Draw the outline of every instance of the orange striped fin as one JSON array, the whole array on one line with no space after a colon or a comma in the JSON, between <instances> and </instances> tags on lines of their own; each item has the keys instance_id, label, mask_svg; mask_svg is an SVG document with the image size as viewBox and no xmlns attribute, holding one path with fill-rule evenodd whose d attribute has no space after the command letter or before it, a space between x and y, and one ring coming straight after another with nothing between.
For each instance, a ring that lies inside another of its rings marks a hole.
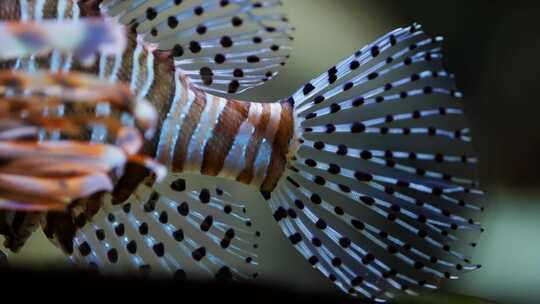
<instances>
[{"instance_id":1,"label":"orange striped fin","mask_svg":"<svg viewBox=\"0 0 540 304\"><path fill-rule=\"evenodd\" d=\"M157 114L152 106L145 101L138 101L128 88L121 84L111 84L87 75L75 73L61 74L0 72L0 209L7 209L39 211L50 210L63 210L74 200L84 198L96 193L112 191L114 187L113 176L120 177L128 163L138 164L147 168L159 179L165 175L163 167L151 160L137 154L143 145L143 133L150 135L155 127ZM88 139L88 132L97 125L105 127L107 134L104 140L95 142ZM127 126L121 119L135 120L135 127ZM105 106L107 111L98 110Z\"/></svg>"},{"instance_id":2,"label":"orange striped fin","mask_svg":"<svg viewBox=\"0 0 540 304\"><path fill-rule=\"evenodd\" d=\"M153 132L157 122L157 111L146 101L137 101L128 86L124 84L114 84L90 75L75 72L71 73L47 73L43 72L29 73L6 71L0 71L0 119L20 119L32 123L38 123L44 127L57 125L68 130L73 126L69 122L80 125L98 121L117 131L121 126L119 117L124 112L133 115L137 126L142 130ZM45 109L52 109L65 106L68 110L60 117L49 115L45 118L42 114ZM109 107L107 115L100 115L97 110L99 104L105 104ZM24 111L24 116L19 115Z\"/></svg>"}]
</instances>

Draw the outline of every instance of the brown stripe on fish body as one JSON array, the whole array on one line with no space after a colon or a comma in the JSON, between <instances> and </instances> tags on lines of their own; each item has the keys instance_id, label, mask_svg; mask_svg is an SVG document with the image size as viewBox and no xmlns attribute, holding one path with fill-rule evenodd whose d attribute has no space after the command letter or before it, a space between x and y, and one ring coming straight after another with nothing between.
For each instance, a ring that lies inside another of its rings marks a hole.
<instances>
[{"instance_id":1,"label":"brown stripe on fish body","mask_svg":"<svg viewBox=\"0 0 540 304\"><path fill-rule=\"evenodd\" d=\"M122 63L117 75L117 79L128 84L130 83L133 64L133 54L137 46L136 36L138 36L134 32L127 30L126 32L127 36L126 43L126 47L122 56ZM110 60L107 64L107 71L111 70L114 63ZM94 65L94 69L95 67L97 72L99 68L99 62L97 59ZM145 69L145 64L139 60L139 68ZM146 49L141 55L141 57L146 57Z\"/></svg>"},{"instance_id":2,"label":"brown stripe on fish body","mask_svg":"<svg viewBox=\"0 0 540 304\"><path fill-rule=\"evenodd\" d=\"M158 113L158 124L156 127L157 133L161 129L166 118L174 98L175 88L175 75L173 58L170 56L160 56L161 51L153 51L155 59L152 67L154 71L154 80L147 94L146 97L155 107ZM137 84L135 90L141 87L146 80L147 70L147 58L151 51L144 46L140 55L134 63L134 52L138 45L137 38L137 33L133 30L127 30L127 45L125 50L122 55L122 59L120 67L116 76L119 82L125 83L128 90L130 90L128 85L131 81L133 66L137 64L139 70ZM155 134L152 140L146 141L141 152L146 155L154 156L156 152L160 137L159 134ZM113 71L114 60L107 60L107 74ZM90 72L96 74L99 69L99 64L97 59ZM85 67L75 66L77 70L85 70ZM181 102L188 98L183 94ZM79 2L82 14L83 5ZM92 9L92 4L85 8ZM91 2L102 2L100 1L88 1ZM93 12L88 12L88 14L93 14ZM188 84L183 83L184 87Z\"/></svg>"},{"instance_id":3,"label":"brown stripe on fish body","mask_svg":"<svg viewBox=\"0 0 540 304\"><path fill-rule=\"evenodd\" d=\"M171 68L173 64L173 60L171 56L160 60L154 60L154 81L147 95L158 112L158 123L156 127L157 132L163 128L163 122L165 121L172 102L174 100L175 86L175 73ZM143 148L143 153L147 155L155 155L160 137L157 133L151 141L147 141Z\"/></svg>"},{"instance_id":4,"label":"brown stripe on fish body","mask_svg":"<svg viewBox=\"0 0 540 304\"><path fill-rule=\"evenodd\" d=\"M104 1L100 0L82 0L84 1L79 1L78 4L81 10L81 16L88 17L98 17L101 15L100 6L100 4Z\"/></svg>"},{"instance_id":5,"label":"brown stripe on fish body","mask_svg":"<svg viewBox=\"0 0 540 304\"><path fill-rule=\"evenodd\" d=\"M211 95L206 95L207 102L195 131L188 146L188 155L184 167L184 171L195 172L200 172L204 154L204 148L207 142L212 136L212 132L218 121L219 115L225 106L227 101L226 99Z\"/></svg>"},{"instance_id":6,"label":"brown stripe on fish body","mask_svg":"<svg viewBox=\"0 0 540 304\"><path fill-rule=\"evenodd\" d=\"M151 101L158 111L158 117L156 129L158 131L162 129L165 120L173 98L175 82L174 77L175 73L171 70L172 62L172 58L160 60L154 60L155 80L148 94L151 98ZM128 163L123 174L113 192L113 204L120 204L127 200L139 185L144 182L148 184L152 183L151 171L136 164ZM131 75L131 59L134 48L128 48L124 54L123 64L118 77L120 80L127 81ZM160 138L159 134L155 134L151 140L145 141L141 152L146 155L151 156L155 155ZM143 56L146 57L146 49ZM133 39L130 43L134 43Z\"/></svg>"},{"instance_id":7,"label":"brown stripe on fish body","mask_svg":"<svg viewBox=\"0 0 540 304\"><path fill-rule=\"evenodd\" d=\"M148 168L141 166L140 164L128 162L124 170L124 174L120 178L116 184L113 190L112 195L112 204L115 205L121 204L126 201L137 188L145 179L150 178L151 172Z\"/></svg>"},{"instance_id":8,"label":"brown stripe on fish body","mask_svg":"<svg viewBox=\"0 0 540 304\"><path fill-rule=\"evenodd\" d=\"M157 110L158 116L156 131L159 132L162 128L172 101L174 97L173 95L175 90L174 71L171 71L172 61L171 57L160 60L155 60L153 66L155 79L147 95ZM114 189L113 196L113 204L119 204L125 202L129 197L141 183L152 184L153 180L152 172L146 168L144 168L137 164L128 163L122 176ZM128 37L128 46L123 55L122 64L118 74L118 79L129 84L133 65L133 53L136 47L136 34L129 32ZM158 132L149 140L145 141L141 152L146 155L151 156L155 155L160 137ZM146 65L144 63L148 54L144 48L139 60L140 75L145 75L146 71ZM113 62L108 62L109 69L112 69Z\"/></svg>"},{"instance_id":9,"label":"brown stripe on fish body","mask_svg":"<svg viewBox=\"0 0 540 304\"><path fill-rule=\"evenodd\" d=\"M207 102L205 93L199 89L190 86L190 92L195 96L191 96L188 98L195 98L187 114L187 116L180 128L180 132L175 144L174 142L175 149L173 153L172 168L172 172L182 172L188 155L188 146L192 138L194 132L200 122L201 116Z\"/></svg>"},{"instance_id":10,"label":"brown stripe on fish body","mask_svg":"<svg viewBox=\"0 0 540 304\"><path fill-rule=\"evenodd\" d=\"M15 0L2 0L0 6L0 20L7 20L11 21L20 19L20 6L19 1ZM0 69L11 69L15 64L17 60L10 60L0 61Z\"/></svg>"},{"instance_id":11,"label":"brown stripe on fish body","mask_svg":"<svg viewBox=\"0 0 540 304\"><path fill-rule=\"evenodd\" d=\"M158 144L162 148L155 152L157 160L163 164L168 165L172 163L172 159L175 146L173 141L177 132L176 128L183 123L182 115L188 116L187 115L191 106L190 102L193 98L194 94L189 94L188 85L185 76L177 71L173 73L174 77L174 86L175 90L171 93L172 97L171 104L168 109L163 109L163 113L167 112L166 116L166 120L172 120L167 124L169 125L158 130L159 134L156 135Z\"/></svg>"},{"instance_id":12,"label":"brown stripe on fish body","mask_svg":"<svg viewBox=\"0 0 540 304\"><path fill-rule=\"evenodd\" d=\"M266 128L264 132L263 138L256 156L253 171L253 179L250 184L259 187L263 184L266 174L268 166L269 166L272 154L274 140L279 128L280 123L281 119L282 107L279 102L275 102L270 104L270 118L267 124Z\"/></svg>"},{"instance_id":13,"label":"brown stripe on fish body","mask_svg":"<svg viewBox=\"0 0 540 304\"><path fill-rule=\"evenodd\" d=\"M162 128L172 102L174 98L175 86L175 76L172 57L166 56L154 61L153 69L155 78L147 95L152 103L156 108L158 112L158 124L155 129L159 132ZM136 164L128 163L123 174L113 192L113 204L119 204L125 202L137 187L142 183L149 185L153 183L153 179L152 172ZM128 31L127 47L122 56L122 63L117 75L118 80L125 83L129 83L131 79L133 66L133 54L137 46L136 32L132 31ZM141 152L146 155L151 156L155 155L160 138L159 134L155 134L151 140L145 141ZM149 51L143 47L143 51L136 62L139 66L139 74L138 85L144 80L146 73L146 60ZM108 60L107 67L107 71L112 71L114 62ZM187 100L187 94L182 94L182 98L181 102ZM94 66L95 74L98 71L97 62Z\"/></svg>"},{"instance_id":14,"label":"brown stripe on fish body","mask_svg":"<svg viewBox=\"0 0 540 304\"><path fill-rule=\"evenodd\" d=\"M100 17L101 13L99 5L103 0L81 0L77 1L66 1L65 16L67 18L71 18L72 16L73 5L77 5L79 7L80 17ZM45 0L45 3L43 7L43 19L54 19L58 18L58 8L59 0ZM29 1L31 10L34 5L36 1L34 0ZM20 2L17 0L12 0L15 2ZM2 2L2 7L4 4ZM1 1L6 2L8 1Z\"/></svg>"},{"instance_id":15,"label":"brown stripe on fish body","mask_svg":"<svg viewBox=\"0 0 540 304\"><path fill-rule=\"evenodd\" d=\"M0 20L19 20L20 18L20 6L19 1L15 0L3 0L0 6Z\"/></svg>"},{"instance_id":16,"label":"brown stripe on fish body","mask_svg":"<svg viewBox=\"0 0 540 304\"><path fill-rule=\"evenodd\" d=\"M42 9L42 13L43 19L56 19L58 16L58 0L45 0L45 2ZM65 16L68 20L72 15L72 9L73 5L78 5L80 8L80 4L74 3L76 1L67 1L66 4ZM28 11L30 18L34 18L36 2L37 1L33 0L28 1L29 7ZM19 17L16 19L20 19L20 12L21 11L17 12ZM2 7L4 4L4 2L11 2L11 1L2 1ZM14 0L13 2L21 2L18 0ZM84 12L80 10L81 14Z\"/></svg>"},{"instance_id":17,"label":"brown stripe on fish body","mask_svg":"<svg viewBox=\"0 0 540 304\"><path fill-rule=\"evenodd\" d=\"M56 19L58 16L58 0L46 0L43 9L43 18L46 19ZM71 17L72 7L73 5L77 5L72 1L67 1L66 6L66 13L67 17ZM34 1L29 1L32 2L36 2Z\"/></svg>"},{"instance_id":18,"label":"brown stripe on fish body","mask_svg":"<svg viewBox=\"0 0 540 304\"><path fill-rule=\"evenodd\" d=\"M269 103L262 103L262 112L259 120L256 124L255 132L253 134L246 149L245 160L245 166L236 179L238 181L245 184L251 184L254 176L254 166L255 160L258 154L260 146L262 142L270 117L271 108Z\"/></svg>"},{"instance_id":19,"label":"brown stripe on fish body","mask_svg":"<svg viewBox=\"0 0 540 304\"><path fill-rule=\"evenodd\" d=\"M21 20L21 9L20 0L2 0L0 7L0 20ZM41 8L42 19L58 19L58 0L45 0L43 5ZM81 7L81 0L79 3L75 3L75 1L67 1L65 5L65 15L66 19L72 18L72 9L73 5L78 5L80 10L81 16L85 16L85 12L88 9ZM27 7L27 12L29 19L33 19L36 14L36 9L38 9L36 0L29 0Z\"/></svg>"},{"instance_id":20,"label":"brown stripe on fish body","mask_svg":"<svg viewBox=\"0 0 540 304\"><path fill-rule=\"evenodd\" d=\"M211 138L207 142L204 149L204 155L201 170L201 174L206 175L216 176L224 169L223 167L227 156L234 142L235 138L238 134L239 129L241 125L247 118L250 106L251 103L234 100L228 100L224 108L219 117L218 123L214 128Z\"/></svg>"},{"instance_id":21,"label":"brown stripe on fish body","mask_svg":"<svg viewBox=\"0 0 540 304\"><path fill-rule=\"evenodd\" d=\"M158 124L155 130L161 130L163 122L167 116L168 110L173 99L174 89L175 83L174 78L175 72L170 70L173 64L171 57L154 60L154 81L147 95L152 103L156 108L158 112ZM119 204L125 202L137 187L142 183L150 184L153 180L152 172L136 164L128 163L122 176L119 180L112 194L113 200L113 204ZM120 68L117 74L117 79L124 83L130 83L134 61L133 60L133 55L137 45L136 33L132 31L127 31L128 36L126 49L122 55L122 60ZM136 63L139 67L139 78L137 83L139 88L146 75L146 59L150 51L144 48ZM146 155L151 156L155 155L160 136L156 133L152 139L153 140L145 141L141 152ZM107 63L107 71L112 71L114 62L110 59ZM98 69L98 61L93 66L90 72L97 73ZM84 71L84 67L73 66ZM127 86L126 90L131 90Z\"/></svg>"},{"instance_id":22,"label":"brown stripe on fish body","mask_svg":"<svg viewBox=\"0 0 540 304\"><path fill-rule=\"evenodd\" d=\"M265 178L260 188L261 191L270 192L274 190L285 169L288 159L290 144L294 134L294 121L293 114L294 112L293 105L287 101L283 101L281 104L281 117L278 129L275 135L272 146L272 153L270 162L267 169Z\"/></svg>"}]
</instances>

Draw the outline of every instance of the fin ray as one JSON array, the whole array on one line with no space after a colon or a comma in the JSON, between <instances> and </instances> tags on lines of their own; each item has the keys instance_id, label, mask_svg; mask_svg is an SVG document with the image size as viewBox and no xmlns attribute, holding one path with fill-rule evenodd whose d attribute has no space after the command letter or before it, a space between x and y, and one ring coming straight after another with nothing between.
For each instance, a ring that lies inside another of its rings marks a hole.
<instances>
[{"instance_id":1,"label":"fin ray","mask_svg":"<svg viewBox=\"0 0 540 304\"><path fill-rule=\"evenodd\" d=\"M142 184L128 201L119 206L114 206L107 203L91 222L77 232L75 239L78 249L72 258L94 263L113 271L137 270L158 275L176 272L191 276L224 275L228 277L243 278L257 277L254 268L257 264L256 243L259 233L253 229L251 221L245 213L245 205L235 202L236 198L224 189L215 188L215 184L207 180L192 180L198 177L181 174L170 174L163 182L151 187ZM81 251L81 243L86 243L86 247Z\"/></svg>"},{"instance_id":2,"label":"fin ray","mask_svg":"<svg viewBox=\"0 0 540 304\"><path fill-rule=\"evenodd\" d=\"M199 0L188 3L175 3L162 0L143 3L136 1L119 1L114 0L104 2L101 9L108 15L118 17L119 21L129 26L149 43L158 45L159 50L170 51L175 60L175 64L191 81L194 85L206 91L213 92L234 94L262 84L266 81L275 76L288 57L291 39L290 34L292 29L287 23L287 18L275 8L282 4L278 1L231 0L223 1Z\"/></svg>"},{"instance_id":3,"label":"fin ray","mask_svg":"<svg viewBox=\"0 0 540 304\"><path fill-rule=\"evenodd\" d=\"M470 245L482 229L475 219L483 208L477 205L483 194L478 185L476 174L477 159L471 146L470 132L463 111L462 94L454 88L454 76L442 68L440 38L429 38L418 24L389 33L365 47L308 83L290 97L295 105L299 146L275 191L267 198L278 222L291 242L311 264L332 280L341 290L377 301L389 301L398 291L414 295L422 288L435 289L442 278L457 278L457 274L479 268L470 259Z\"/></svg>"}]
</instances>

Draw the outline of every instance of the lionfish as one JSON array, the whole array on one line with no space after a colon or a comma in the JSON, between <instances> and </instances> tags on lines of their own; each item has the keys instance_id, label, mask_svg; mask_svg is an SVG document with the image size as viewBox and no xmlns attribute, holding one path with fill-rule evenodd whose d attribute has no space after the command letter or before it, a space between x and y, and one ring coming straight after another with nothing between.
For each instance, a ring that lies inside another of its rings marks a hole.
<instances>
[{"instance_id":1,"label":"lionfish","mask_svg":"<svg viewBox=\"0 0 540 304\"><path fill-rule=\"evenodd\" d=\"M2 133L0 178L22 151L32 154L33 163L27 170L38 177L50 173L55 178L93 176L103 183L79 183L71 195L60 185L58 191L19 185L16 195L2 188L2 200L12 197L26 202L6 205L0 232L7 236L6 246L16 251L40 222L46 235L55 241L75 263L92 265L107 271L133 269L147 274L170 273L177 278L209 275L224 279L256 277L257 239L261 236L249 218L241 194L226 188L243 186L242 191L259 191L288 240L310 264L346 293L377 301L386 301L401 293L415 294L420 290L436 288L442 279L453 279L480 266L472 262L469 253L482 227L475 219L483 209L480 204L483 195L476 178L477 162L463 108L462 93L455 89L454 75L442 68L441 37L430 38L418 24L394 30L364 47L304 85L291 96L272 103L240 101L231 96L271 80L289 56L292 29L279 9L280 1L220 0L88 0L9 0L0 5L0 18L7 24L33 24L45 32L49 22L87 24L73 47L21 31L4 31L22 50L35 49L50 40L50 53L44 56L21 51L3 63L1 105L34 130L25 146ZM127 47L120 52L104 52L118 35L105 30L90 31L92 22L107 28L123 27ZM52 167L34 157L51 152L56 165ZM150 129L157 131L142 144L140 133ZM82 59L98 50L97 57L87 66ZM157 109L155 114L149 105L137 111L145 99ZM31 121L23 105L34 107ZM167 175L149 156L167 168ZM60 167L65 156L67 168Z\"/></svg>"}]
</instances>

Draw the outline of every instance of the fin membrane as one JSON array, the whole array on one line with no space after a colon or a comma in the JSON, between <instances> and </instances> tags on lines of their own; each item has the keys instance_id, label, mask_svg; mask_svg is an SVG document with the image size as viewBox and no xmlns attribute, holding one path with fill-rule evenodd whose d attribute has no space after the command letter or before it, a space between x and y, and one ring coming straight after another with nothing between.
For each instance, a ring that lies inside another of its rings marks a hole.
<instances>
[{"instance_id":1,"label":"fin membrane","mask_svg":"<svg viewBox=\"0 0 540 304\"><path fill-rule=\"evenodd\" d=\"M235 198L226 189L226 182L223 188L216 188L216 178L211 178L192 175L171 175L162 182L151 188L143 185L139 187L129 200L120 206L113 206L109 203L89 222L77 232L74 241L74 253L71 258L76 261L96 266L105 271L138 271L155 276L172 274L177 278L195 278L206 279L213 276L219 279L256 278L256 240L259 236L259 232L255 231L250 220L246 216L246 210L243 204L235 202Z\"/></svg>"},{"instance_id":2,"label":"fin membrane","mask_svg":"<svg viewBox=\"0 0 540 304\"><path fill-rule=\"evenodd\" d=\"M291 27L287 25L287 18L275 9L281 2L272 0L266 1L235 0L219 1L214 0L178 1L139 1L135 0L127 1L110 0L102 3L102 9L107 15L118 17L120 21L142 36L146 42L156 44L159 50L171 51L176 66L197 86L208 91L227 93L239 93L247 89L260 85L277 74L278 69L284 64L290 50L290 38Z\"/></svg>"},{"instance_id":3,"label":"fin membrane","mask_svg":"<svg viewBox=\"0 0 540 304\"><path fill-rule=\"evenodd\" d=\"M376 301L388 301L398 292L415 294L419 289L435 289L442 278L456 279L461 273L480 267L471 261L469 254L481 229L475 219L483 208L478 205L483 195L476 179L476 158L473 153L470 134L463 112L462 94L455 90L453 75L442 69L440 44L443 38L429 38L417 24L407 28L397 29L365 47L308 83L291 97L295 104L300 146L278 186L269 199L275 218L290 241L307 260L344 291Z\"/></svg>"}]
</instances>

